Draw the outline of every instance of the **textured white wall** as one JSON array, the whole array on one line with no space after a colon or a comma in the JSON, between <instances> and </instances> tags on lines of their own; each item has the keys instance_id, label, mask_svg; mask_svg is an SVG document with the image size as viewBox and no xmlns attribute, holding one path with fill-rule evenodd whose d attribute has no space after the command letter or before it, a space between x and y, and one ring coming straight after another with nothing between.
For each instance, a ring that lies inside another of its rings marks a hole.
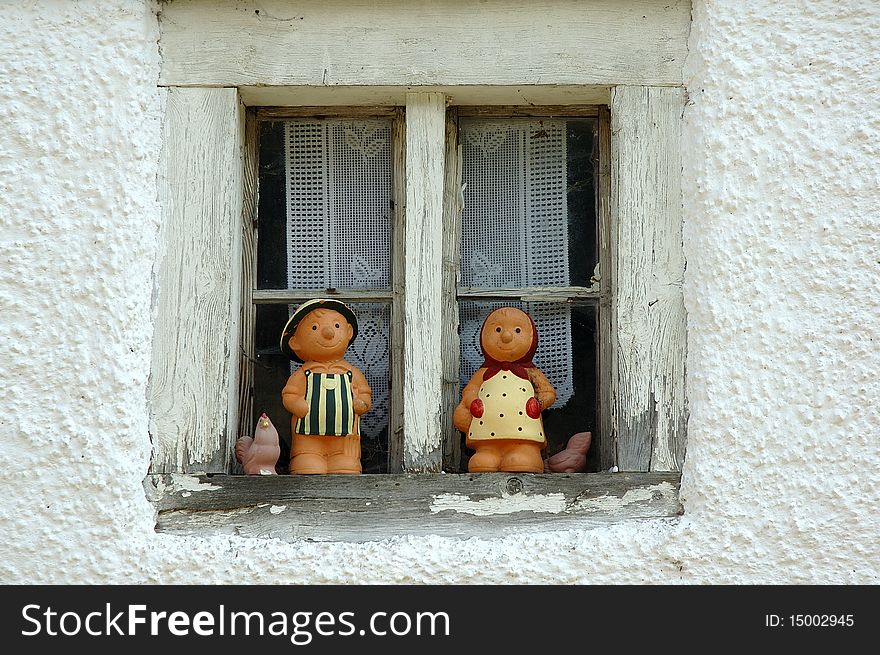
<instances>
[{"instance_id":1,"label":"textured white wall","mask_svg":"<svg viewBox=\"0 0 880 655\"><path fill-rule=\"evenodd\" d=\"M149 374L153 269L160 254L157 189L162 94L158 89L157 25L149 2L114 0L99 3L48 0L5 5L0 30L0 209L3 264L0 274L0 411L0 582L489 582L637 583L642 582L880 582L878 475L880 415L880 247L880 177L878 171L880 63L875 45L880 37L880 5L869 0L696 1L686 76L691 101L685 113L684 192L691 417L682 491L686 513L682 519L482 542L400 537L392 544L294 544L226 538L198 539L156 535L141 485L149 460L145 390Z\"/></svg>"}]
</instances>

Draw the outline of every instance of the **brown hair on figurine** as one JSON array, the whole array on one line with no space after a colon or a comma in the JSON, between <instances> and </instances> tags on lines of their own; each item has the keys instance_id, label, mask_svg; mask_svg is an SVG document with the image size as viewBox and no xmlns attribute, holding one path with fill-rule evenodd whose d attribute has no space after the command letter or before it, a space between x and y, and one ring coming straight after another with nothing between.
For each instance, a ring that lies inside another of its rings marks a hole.
<instances>
[{"instance_id":1,"label":"brown hair on figurine","mask_svg":"<svg viewBox=\"0 0 880 655\"><path fill-rule=\"evenodd\" d=\"M469 472L507 471L512 472L543 472L545 466L540 452L547 443L540 412L552 405L556 398L555 390L545 376L531 361L538 344L537 330L530 316L518 308L504 307L491 312L481 328L480 345L486 359L464 388L461 401L454 412L453 421L456 427L466 435L466 446L475 450L468 463Z\"/></svg>"},{"instance_id":2,"label":"brown hair on figurine","mask_svg":"<svg viewBox=\"0 0 880 655\"><path fill-rule=\"evenodd\" d=\"M304 303L294 312L282 332L281 347L283 352L302 364L289 378L282 392L283 406L293 415L291 453L289 471L293 474L358 474L362 472L359 427L359 417L371 408L372 392L363 373L343 358L357 331L357 321L353 312L342 302L328 299L315 299Z\"/></svg>"}]
</instances>

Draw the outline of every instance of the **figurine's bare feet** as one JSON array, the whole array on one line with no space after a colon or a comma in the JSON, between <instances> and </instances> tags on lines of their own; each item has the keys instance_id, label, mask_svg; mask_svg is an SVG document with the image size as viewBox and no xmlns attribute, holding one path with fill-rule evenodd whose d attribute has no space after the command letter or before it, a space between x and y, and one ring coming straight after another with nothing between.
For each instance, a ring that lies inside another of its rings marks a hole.
<instances>
[{"instance_id":1,"label":"figurine's bare feet","mask_svg":"<svg viewBox=\"0 0 880 655\"><path fill-rule=\"evenodd\" d=\"M544 463L540 453L541 449L541 444L519 444L509 448L501 458L500 470L511 472L532 472L539 473L544 471Z\"/></svg>"},{"instance_id":2,"label":"figurine's bare feet","mask_svg":"<svg viewBox=\"0 0 880 655\"><path fill-rule=\"evenodd\" d=\"M328 471L328 466L326 458L322 455L311 453L302 453L291 458L289 470L290 474L326 474Z\"/></svg>"},{"instance_id":3,"label":"figurine's bare feet","mask_svg":"<svg viewBox=\"0 0 880 655\"><path fill-rule=\"evenodd\" d=\"M362 470L360 459L349 455L339 454L328 457L328 467L327 472L333 474L360 474Z\"/></svg>"},{"instance_id":4,"label":"figurine's bare feet","mask_svg":"<svg viewBox=\"0 0 880 655\"><path fill-rule=\"evenodd\" d=\"M468 465L468 469L470 473L481 472L494 472L498 471L501 463L501 454L497 448L488 445L479 448L469 460Z\"/></svg>"}]
</instances>

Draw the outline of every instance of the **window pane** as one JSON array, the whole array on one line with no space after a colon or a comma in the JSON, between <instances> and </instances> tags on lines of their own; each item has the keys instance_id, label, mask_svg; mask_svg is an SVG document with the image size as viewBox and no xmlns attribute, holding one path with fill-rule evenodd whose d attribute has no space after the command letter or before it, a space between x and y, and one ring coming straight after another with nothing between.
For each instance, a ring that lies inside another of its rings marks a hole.
<instances>
[{"instance_id":1,"label":"window pane","mask_svg":"<svg viewBox=\"0 0 880 655\"><path fill-rule=\"evenodd\" d=\"M260 137L258 277L258 288L322 289L327 288L386 288L390 286L391 195L391 121L379 119L347 120L337 118L262 122Z\"/></svg>"},{"instance_id":2,"label":"window pane","mask_svg":"<svg viewBox=\"0 0 880 655\"><path fill-rule=\"evenodd\" d=\"M368 473L387 473L388 441L390 336L390 303L347 303L358 318L358 335L346 354L346 360L363 371L371 387L373 401L371 410L362 416L360 424L363 472ZM282 407L281 394L290 374L300 365L281 354L279 341L282 330L294 308L283 305L258 305L256 327L256 362L254 366L254 417L266 411L280 434L282 445L280 472L287 473L291 433L291 415Z\"/></svg>"},{"instance_id":3,"label":"window pane","mask_svg":"<svg viewBox=\"0 0 880 655\"><path fill-rule=\"evenodd\" d=\"M463 119L461 125L464 195L462 221L461 282L463 286L492 287L560 286L589 286L597 260L597 232L594 169L596 120L592 119Z\"/></svg>"},{"instance_id":4,"label":"window pane","mask_svg":"<svg viewBox=\"0 0 880 655\"><path fill-rule=\"evenodd\" d=\"M556 390L557 399L553 406L542 414L548 439L547 456L565 448L568 439L576 433L586 431L593 432L593 443L588 454L587 471L598 471L599 416L598 411L598 337L597 308L593 302L573 305L557 303L530 303L499 301L485 302L464 301L459 304L462 321L461 340L461 384L462 388L484 361L479 342L479 335L484 319L495 309L505 306L517 307L528 313L536 323L539 339L537 351L533 362L547 377ZM566 345L548 330L562 322L571 324L570 340Z\"/></svg>"}]
</instances>

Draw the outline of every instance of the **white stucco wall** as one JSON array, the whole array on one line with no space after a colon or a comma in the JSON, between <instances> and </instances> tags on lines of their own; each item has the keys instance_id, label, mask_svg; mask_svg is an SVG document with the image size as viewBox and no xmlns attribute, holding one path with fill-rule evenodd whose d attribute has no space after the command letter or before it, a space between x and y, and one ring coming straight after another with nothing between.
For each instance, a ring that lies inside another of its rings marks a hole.
<instances>
[{"instance_id":1,"label":"white stucco wall","mask_svg":"<svg viewBox=\"0 0 880 655\"><path fill-rule=\"evenodd\" d=\"M685 298L689 315L688 391L691 405L688 449L682 484L684 518L466 544L442 538L400 538L393 544L286 543L228 538L195 539L157 535L142 483L150 458L145 391L149 374L153 269L161 253L156 180L161 143L162 93L156 88L159 66L157 23L149 1L29 2L6 3L0 27L0 308L0 530L0 582L514 582L879 583L880 577L878 462L880 458L880 210L880 115L875 94L880 85L880 4L869 0L695 1L686 78L690 98L684 121Z\"/></svg>"}]
</instances>

